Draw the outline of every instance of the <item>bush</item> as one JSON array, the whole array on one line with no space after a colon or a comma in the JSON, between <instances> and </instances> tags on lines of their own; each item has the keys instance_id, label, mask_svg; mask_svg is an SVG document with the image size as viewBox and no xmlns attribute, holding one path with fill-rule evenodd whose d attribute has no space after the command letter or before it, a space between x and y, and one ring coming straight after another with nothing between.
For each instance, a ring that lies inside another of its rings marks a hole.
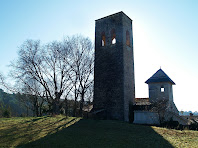
<instances>
[{"instance_id":1,"label":"bush","mask_svg":"<svg viewBox=\"0 0 198 148\"><path fill-rule=\"evenodd\" d=\"M170 129L183 130L197 130L198 132L198 123L194 122L196 123L192 123L189 125L182 125L178 123L180 122L176 121L173 121L172 117L169 121L163 122L164 123L160 125L163 127L165 127Z\"/></svg>"},{"instance_id":2,"label":"bush","mask_svg":"<svg viewBox=\"0 0 198 148\"><path fill-rule=\"evenodd\" d=\"M197 130L198 132L198 123L193 123L189 126L189 130Z\"/></svg>"},{"instance_id":3,"label":"bush","mask_svg":"<svg viewBox=\"0 0 198 148\"><path fill-rule=\"evenodd\" d=\"M182 128L178 121L173 121L172 117L169 121L167 121L163 122L161 126L164 127L171 129L178 129Z\"/></svg>"},{"instance_id":4,"label":"bush","mask_svg":"<svg viewBox=\"0 0 198 148\"><path fill-rule=\"evenodd\" d=\"M11 116L11 110L10 106L4 105L4 103L0 103L0 109L1 117L3 117L10 118Z\"/></svg>"},{"instance_id":5,"label":"bush","mask_svg":"<svg viewBox=\"0 0 198 148\"><path fill-rule=\"evenodd\" d=\"M6 108L6 110L5 108L2 114L3 117L10 118L11 117L11 113L10 109Z\"/></svg>"}]
</instances>

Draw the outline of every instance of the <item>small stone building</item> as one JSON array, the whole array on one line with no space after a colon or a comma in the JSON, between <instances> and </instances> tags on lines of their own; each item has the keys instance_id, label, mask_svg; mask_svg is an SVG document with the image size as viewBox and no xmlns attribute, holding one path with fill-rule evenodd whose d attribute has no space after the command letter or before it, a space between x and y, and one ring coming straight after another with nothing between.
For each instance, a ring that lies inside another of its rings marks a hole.
<instances>
[{"instance_id":1,"label":"small stone building","mask_svg":"<svg viewBox=\"0 0 198 148\"><path fill-rule=\"evenodd\" d=\"M148 79L145 83L147 83L149 88L149 99L150 103L153 103L161 101L167 101L168 105L168 110L177 114L179 114L179 112L176 107L173 100L173 92L172 85L176 85L175 84L161 68L153 75L153 76Z\"/></svg>"},{"instance_id":2,"label":"small stone building","mask_svg":"<svg viewBox=\"0 0 198 148\"><path fill-rule=\"evenodd\" d=\"M144 98L146 99L140 98L135 100L134 123L141 124L160 124L160 119L163 117L165 121L169 121L171 118L175 121L177 121L181 124L185 125L188 124L188 121L181 117L177 108L174 103L173 98L173 94L172 85L176 85L161 68L155 73L155 74L148 79L145 83L147 83L149 88L149 98ZM143 103L140 102L142 101Z\"/></svg>"}]
</instances>

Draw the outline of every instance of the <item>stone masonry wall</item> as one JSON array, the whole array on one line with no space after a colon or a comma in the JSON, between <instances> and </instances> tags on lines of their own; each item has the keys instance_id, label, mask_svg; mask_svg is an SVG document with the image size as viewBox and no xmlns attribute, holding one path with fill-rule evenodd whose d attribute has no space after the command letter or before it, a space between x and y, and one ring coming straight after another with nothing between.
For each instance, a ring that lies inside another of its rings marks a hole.
<instances>
[{"instance_id":1,"label":"stone masonry wall","mask_svg":"<svg viewBox=\"0 0 198 148\"><path fill-rule=\"evenodd\" d=\"M122 11L113 15L97 20L96 19L95 34L95 56L94 79L94 110L105 109L105 114L103 113L104 118L111 119L115 119L128 121L129 101L132 102L134 94L134 75L133 65L132 32L132 22ZM126 44L126 30L129 30L131 35L131 47L127 48L125 44ZM116 36L116 44L111 44L112 37L111 36L111 32L114 28ZM105 46L102 46L102 34L105 34Z\"/></svg>"}]
</instances>

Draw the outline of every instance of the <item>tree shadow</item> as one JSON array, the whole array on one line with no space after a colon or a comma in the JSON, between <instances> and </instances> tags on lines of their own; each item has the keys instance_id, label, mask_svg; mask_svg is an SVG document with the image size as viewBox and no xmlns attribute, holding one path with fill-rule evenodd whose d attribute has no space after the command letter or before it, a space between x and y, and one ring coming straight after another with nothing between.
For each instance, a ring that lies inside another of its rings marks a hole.
<instances>
[{"instance_id":1,"label":"tree shadow","mask_svg":"<svg viewBox=\"0 0 198 148\"><path fill-rule=\"evenodd\" d=\"M72 147L100 148L111 147L115 148L119 147L120 148L124 147L147 148L174 148L171 144L149 126L138 125L130 124L125 122L108 120L89 120L83 119L66 128L60 129L67 125L61 125L55 129L57 132L46 136L38 140L31 142L27 144L17 146L18 148L29 147L38 147L46 148L54 147L52 148L61 147ZM70 123L65 123L68 124Z\"/></svg>"},{"instance_id":2,"label":"tree shadow","mask_svg":"<svg viewBox=\"0 0 198 148\"><path fill-rule=\"evenodd\" d=\"M47 120L48 116L44 116L40 117L36 117L30 120L20 122L20 124L34 123L35 122L42 120L42 122L46 120Z\"/></svg>"},{"instance_id":3,"label":"tree shadow","mask_svg":"<svg viewBox=\"0 0 198 148\"><path fill-rule=\"evenodd\" d=\"M21 120L15 120L17 121L16 123L14 119L13 122L14 123L9 123L4 128L0 130L0 147L14 147L19 144L22 143L27 143L28 141L32 141L39 138L56 132L67 126L71 125L79 120L78 118L64 118L60 117L56 118L46 117L38 117L36 118L28 119L24 121L25 120L19 121Z\"/></svg>"}]
</instances>

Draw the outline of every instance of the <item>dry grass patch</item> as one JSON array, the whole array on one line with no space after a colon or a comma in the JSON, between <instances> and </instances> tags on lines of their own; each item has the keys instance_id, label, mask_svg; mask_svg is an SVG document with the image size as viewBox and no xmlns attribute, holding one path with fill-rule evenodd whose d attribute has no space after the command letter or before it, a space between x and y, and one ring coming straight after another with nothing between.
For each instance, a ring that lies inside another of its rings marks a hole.
<instances>
[{"instance_id":1,"label":"dry grass patch","mask_svg":"<svg viewBox=\"0 0 198 148\"><path fill-rule=\"evenodd\" d=\"M181 131L179 130L169 129L156 127L152 127L157 133L164 137L164 139L165 139L175 147L182 148L198 148L198 131L186 130Z\"/></svg>"}]
</instances>

